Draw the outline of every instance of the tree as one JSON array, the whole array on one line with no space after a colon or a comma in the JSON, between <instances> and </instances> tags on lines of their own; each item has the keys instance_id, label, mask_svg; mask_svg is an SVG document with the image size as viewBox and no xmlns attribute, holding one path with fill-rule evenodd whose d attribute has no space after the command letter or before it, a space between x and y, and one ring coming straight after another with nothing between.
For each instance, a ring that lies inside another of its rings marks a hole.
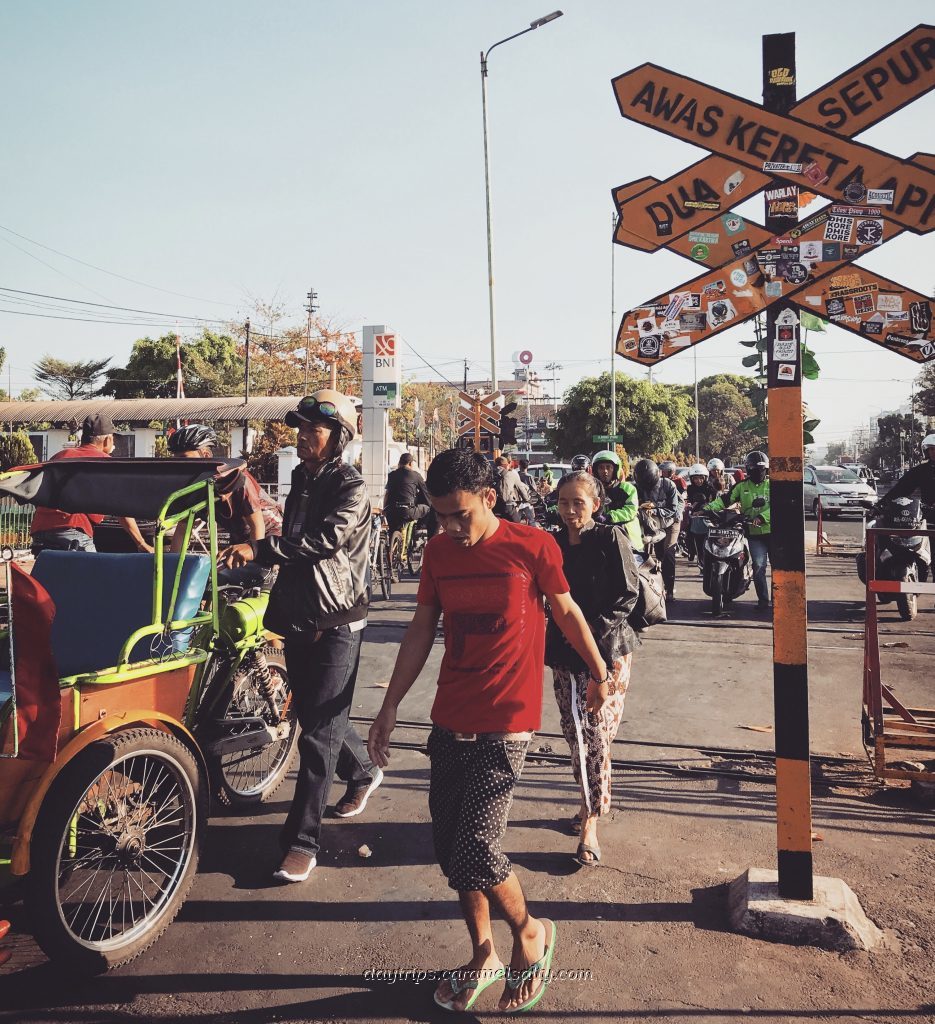
<instances>
[{"instance_id":1,"label":"tree","mask_svg":"<svg viewBox=\"0 0 935 1024\"><path fill-rule=\"evenodd\" d=\"M616 392L618 416L617 430L627 451L631 453L644 453L672 450L688 432L692 409L684 389L662 384L652 384L617 372L616 377ZM594 435L607 434L610 418L610 373L605 373L597 377L585 377L567 391L565 403L556 413L556 427L547 431L549 443L560 457L569 458L578 452L592 452L598 443L592 440Z\"/></svg>"},{"instance_id":2,"label":"tree","mask_svg":"<svg viewBox=\"0 0 935 1024\"><path fill-rule=\"evenodd\" d=\"M296 445L297 431L279 422L268 422L263 425L254 442L253 448L247 458L247 467L257 480L263 483L273 483L277 481L278 471L278 458L276 454L282 448Z\"/></svg>"},{"instance_id":3,"label":"tree","mask_svg":"<svg viewBox=\"0 0 935 1024\"><path fill-rule=\"evenodd\" d=\"M828 444L824 460L824 464L829 465L834 465L839 464L844 457L848 449L847 443L842 441L837 442L832 442Z\"/></svg>"},{"instance_id":4,"label":"tree","mask_svg":"<svg viewBox=\"0 0 935 1024\"><path fill-rule=\"evenodd\" d=\"M924 424L917 418L913 419L908 413L883 416L878 419L878 433L876 441L870 451L868 459L871 468L897 470L906 464L910 464L919 458L918 443L925 434ZM916 442L916 450L912 450L909 439L913 434Z\"/></svg>"},{"instance_id":5,"label":"tree","mask_svg":"<svg viewBox=\"0 0 935 1024\"><path fill-rule=\"evenodd\" d=\"M927 417L935 417L935 363L930 363L922 371L916 379L914 412Z\"/></svg>"},{"instance_id":6,"label":"tree","mask_svg":"<svg viewBox=\"0 0 935 1024\"><path fill-rule=\"evenodd\" d=\"M456 390L448 385L425 382L405 381L402 388L401 409L390 411L390 421L396 440L404 440L408 437L413 444L440 449L454 443L450 423L456 415L460 400Z\"/></svg>"},{"instance_id":7,"label":"tree","mask_svg":"<svg viewBox=\"0 0 935 1024\"><path fill-rule=\"evenodd\" d=\"M37 402L41 396L40 390L36 388L23 388L16 399L16 401L23 402Z\"/></svg>"},{"instance_id":8,"label":"tree","mask_svg":"<svg viewBox=\"0 0 935 1024\"><path fill-rule=\"evenodd\" d=\"M25 431L19 430L9 434L0 434L0 470L6 471L16 466L36 464L37 458L29 437Z\"/></svg>"},{"instance_id":9,"label":"tree","mask_svg":"<svg viewBox=\"0 0 935 1024\"><path fill-rule=\"evenodd\" d=\"M173 333L154 339L147 337L135 341L126 366L109 369L102 393L119 398L174 397L177 389L177 364L180 353L186 397L218 397L240 394L243 389L244 363L236 342L228 335L215 333L205 329L199 337L181 342L177 353L177 336Z\"/></svg>"},{"instance_id":10,"label":"tree","mask_svg":"<svg viewBox=\"0 0 935 1024\"><path fill-rule=\"evenodd\" d=\"M52 398L58 400L70 400L91 398L102 393L101 383L111 359L78 361L72 362L45 355L34 366L34 375L44 391Z\"/></svg>"},{"instance_id":11,"label":"tree","mask_svg":"<svg viewBox=\"0 0 935 1024\"><path fill-rule=\"evenodd\" d=\"M765 437L757 430L744 429L742 425L755 416L756 410L750 396L757 385L752 379L730 374L706 377L699 382L698 394L699 416L699 451L705 460L716 457L728 464L736 464L748 451L765 446ZM694 431L682 443L683 448L694 450Z\"/></svg>"}]
</instances>

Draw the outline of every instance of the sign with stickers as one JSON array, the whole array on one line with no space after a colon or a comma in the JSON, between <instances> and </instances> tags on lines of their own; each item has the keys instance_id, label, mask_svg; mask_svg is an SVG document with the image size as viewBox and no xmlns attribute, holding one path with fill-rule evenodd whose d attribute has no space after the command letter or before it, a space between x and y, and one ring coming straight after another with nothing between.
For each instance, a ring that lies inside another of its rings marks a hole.
<instances>
[{"instance_id":1,"label":"sign with stickers","mask_svg":"<svg viewBox=\"0 0 935 1024\"><path fill-rule=\"evenodd\" d=\"M665 247L708 269L623 314L617 334L617 351L626 358L651 365L748 319L780 301L797 305L917 362L933 358L935 346L929 298L854 265L855 259L907 231L923 234L935 229L935 157L921 152L904 159L851 139L935 87L935 28L922 24L793 106L787 116L649 63L614 78L613 87L622 116L713 151L666 182L648 176L613 190L619 216L614 241L649 253ZM768 216L789 220L778 235L735 211L736 204L765 189ZM832 201L821 212L797 223L800 190L808 190ZM782 332L770 341L776 362L795 367L790 341ZM677 315L661 316L679 294L698 295L697 309L680 303Z\"/></svg>"}]
</instances>

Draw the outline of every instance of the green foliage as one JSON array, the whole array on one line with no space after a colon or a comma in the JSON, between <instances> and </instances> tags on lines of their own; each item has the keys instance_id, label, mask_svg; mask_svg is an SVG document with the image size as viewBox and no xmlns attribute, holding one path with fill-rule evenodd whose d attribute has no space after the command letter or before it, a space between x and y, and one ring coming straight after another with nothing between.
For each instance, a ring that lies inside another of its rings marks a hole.
<instances>
[{"instance_id":1,"label":"green foliage","mask_svg":"<svg viewBox=\"0 0 935 1024\"><path fill-rule=\"evenodd\" d=\"M159 458L169 458L170 456L167 439L164 435L160 435L155 438L154 445L154 457Z\"/></svg>"},{"instance_id":2,"label":"green foliage","mask_svg":"<svg viewBox=\"0 0 935 1024\"><path fill-rule=\"evenodd\" d=\"M230 336L204 330L199 338L182 342L180 348L186 397L218 397L241 394L243 390L244 364L236 343ZM102 393L118 398L175 397L177 385L177 360L176 337L174 333L155 339L145 337L135 342L126 366L109 369Z\"/></svg>"},{"instance_id":3,"label":"green foliage","mask_svg":"<svg viewBox=\"0 0 935 1024\"><path fill-rule=\"evenodd\" d=\"M446 385L426 382L404 381L402 388L401 409L389 411L389 419L396 440L403 441L408 437L412 444L427 447L431 438L437 451L454 443L450 423L460 403L456 390Z\"/></svg>"},{"instance_id":4,"label":"green foliage","mask_svg":"<svg viewBox=\"0 0 935 1024\"><path fill-rule=\"evenodd\" d=\"M16 401L23 402L37 402L41 397L41 391L37 388L23 388L16 398ZM2 367L2 363L0 363L0 367Z\"/></svg>"},{"instance_id":5,"label":"green foliage","mask_svg":"<svg viewBox=\"0 0 935 1024\"><path fill-rule=\"evenodd\" d=\"M278 459L276 453L284 447L296 445L297 433L295 429L278 422L269 422L262 425L263 429L256 437L253 448L247 458L247 467L256 479L264 483L275 483L278 477Z\"/></svg>"},{"instance_id":6,"label":"green foliage","mask_svg":"<svg viewBox=\"0 0 935 1024\"><path fill-rule=\"evenodd\" d=\"M27 433L21 430L11 433L0 434L0 470L5 471L17 466L34 464L37 460L36 454Z\"/></svg>"},{"instance_id":7,"label":"green foliage","mask_svg":"<svg viewBox=\"0 0 935 1024\"><path fill-rule=\"evenodd\" d=\"M915 388L915 403L914 412L929 417L935 417L935 363L930 363L922 371L916 379Z\"/></svg>"},{"instance_id":8,"label":"green foliage","mask_svg":"<svg viewBox=\"0 0 935 1024\"><path fill-rule=\"evenodd\" d=\"M709 377L699 383L698 395L699 409L699 450L706 460L717 456L728 464L737 463L747 452L763 445L765 437L765 427L755 414L755 408L749 394L750 388L741 388L736 382L739 378L728 375ZM690 445L682 444L694 450L693 435L689 435Z\"/></svg>"},{"instance_id":9,"label":"green foliage","mask_svg":"<svg viewBox=\"0 0 935 1024\"><path fill-rule=\"evenodd\" d=\"M844 458L848 448L847 444L842 441L840 442L832 442L827 446L827 450L824 459L824 464L829 465L837 465Z\"/></svg>"},{"instance_id":10,"label":"green foliage","mask_svg":"<svg viewBox=\"0 0 935 1024\"><path fill-rule=\"evenodd\" d=\"M684 389L663 384L653 384L616 373L617 430L627 451L634 453L674 450L688 432L692 414L691 404ZM578 453L594 452L596 445L592 436L608 433L610 418L610 373L604 373L597 377L585 377L567 391L564 405L556 414L556 427L547 431L548 441L560 458L567 459Z\"/></svg>"},{"instance_id":11,"label":"green foliage","mask_svg":"<svg viewBox=\"0 0 935 1024\"><path fill-rule=\"evenodd\" d=\"M46 393L55 400L70 400L91 398L103 393L101 383L111 359L76 361L72 362L45 355L34 366L34 376Z\"/></svg>"}]
</instances>

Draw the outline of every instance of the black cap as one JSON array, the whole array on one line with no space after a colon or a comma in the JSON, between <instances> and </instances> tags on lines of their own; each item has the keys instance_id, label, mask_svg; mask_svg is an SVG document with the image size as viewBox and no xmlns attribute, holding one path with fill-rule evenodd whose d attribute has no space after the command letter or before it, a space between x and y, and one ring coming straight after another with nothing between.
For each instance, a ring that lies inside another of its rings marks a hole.
<instances>
[{"instance_id":1,"label":"black cap","mask_svg":"<svg viewBox=\"0 0 935 1024\"><path fill-rule=\"evenodd\" d=\"M111 435L115 433L115 427L113 421L108 415L101 413L88 415L83 422L82 429L83 434L90 437Z\"/></svg>"}]
</instances>

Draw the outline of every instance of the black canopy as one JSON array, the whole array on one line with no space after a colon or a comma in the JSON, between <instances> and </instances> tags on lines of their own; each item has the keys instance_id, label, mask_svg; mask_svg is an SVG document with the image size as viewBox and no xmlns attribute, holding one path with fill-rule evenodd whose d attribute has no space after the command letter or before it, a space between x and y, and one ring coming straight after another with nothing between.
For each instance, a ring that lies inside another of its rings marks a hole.
<instances>
[{"instance_id":1,"label":"black canopy","mask_svg":"<svg viewBox=\"0 0 935 1024\"><path fill-rule=\"evenodd\" d=\"M73 458L54 461L35 466L11 470L0 477L0 496L10 496L20 503L53 508L66 512L154 518L171 494L194 484L214 480L217 491L223 493L235 484L245 466L242 460L133 458ZM178 513L204 499L203 493L196 492L172 506L171 513Z\"/></svg>"}]
</instances>

